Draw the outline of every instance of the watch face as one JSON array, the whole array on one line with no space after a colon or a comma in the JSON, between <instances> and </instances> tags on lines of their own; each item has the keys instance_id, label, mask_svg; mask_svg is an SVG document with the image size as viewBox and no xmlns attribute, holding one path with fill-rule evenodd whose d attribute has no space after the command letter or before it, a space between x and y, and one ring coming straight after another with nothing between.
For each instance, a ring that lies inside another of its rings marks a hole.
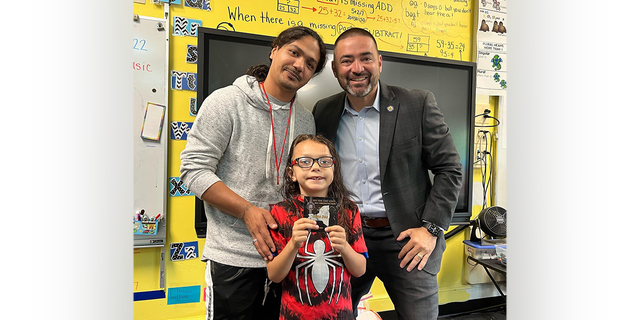
<instances>
[{"instance_id":1,"label":"watch face","mask_svg":"<svg viewBox=\"0 0 640 320\"><path fill-rule=\"evenodd\" d=\"M435 236L437 236L439 233L439 229L435 224L431 223L427 223L426 226L426 230L427 228L428 232Z\"/></svg>"}]
</instances>

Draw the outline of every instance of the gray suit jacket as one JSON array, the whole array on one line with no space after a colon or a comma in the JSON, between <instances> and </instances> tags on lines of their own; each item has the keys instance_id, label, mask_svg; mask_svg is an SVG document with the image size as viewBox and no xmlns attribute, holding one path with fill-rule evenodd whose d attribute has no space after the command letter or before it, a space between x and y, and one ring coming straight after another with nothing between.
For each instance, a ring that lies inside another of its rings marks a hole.
<instances>
[{"instance_id":1,"label":"gray suit jacket","mask_svg":"<svg viewBox=\"0 0 640 320\"><path fill-rule=\"evenodd\" d=\"M379 155L382 192L386 212L395 236L407 229L422 226L422 220L431 221L446 230L450 224L457 201L462 182L462 167L458 153L443 115L437 107L434 93L422 90L412 90L386 85L380 81L380 110ZM342 114L346 93L343 92L318 101L313 109L316 125L316 133L323 135L335 143L338 126ZM434 253L439 251L432 260L438 260L436 270L429 268L436 272L439 267L439 259L444 248L443 234L441 232ZM434 175L433 185L429 177L429 170Z\"/></svg>"}]
</instances>

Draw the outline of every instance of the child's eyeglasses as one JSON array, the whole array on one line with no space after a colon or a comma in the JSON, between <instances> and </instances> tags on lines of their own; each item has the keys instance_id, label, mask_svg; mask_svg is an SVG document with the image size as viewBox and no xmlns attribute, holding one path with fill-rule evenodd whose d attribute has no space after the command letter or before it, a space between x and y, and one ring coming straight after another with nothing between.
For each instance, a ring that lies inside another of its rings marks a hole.
<instances>
[{"instance_id":1,"label":"child's eyeglasses","mask_svg":"<svg viewBox=\"0 0 640 320\"><path fill-rule=\"evenodd\" d=\"M296 164L301 168L309 168L313 166L314 162L318 163L319 167L324 168L328 168L333 166L334 162L334 161L333 157L330 157L326 156L324 157L315 158L307 157L301 157L294 159L291 165L292 166Z\"/></svg>"}]
</instances>

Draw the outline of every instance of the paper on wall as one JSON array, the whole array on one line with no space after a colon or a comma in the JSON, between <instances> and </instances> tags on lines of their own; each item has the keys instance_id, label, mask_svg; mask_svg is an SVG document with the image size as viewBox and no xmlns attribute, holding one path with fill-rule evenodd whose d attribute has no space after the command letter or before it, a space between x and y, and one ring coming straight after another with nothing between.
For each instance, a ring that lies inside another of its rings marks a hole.
<instances>
[{"instance_id":1,"label":"paper on wall","mask_svg":"<svg viewBox=\"0 0 640 320\"><path fill-rule=\"evenodd\" d=\"M163 122L164 118L165 110L165 106L149 102L147 106L143 122L141 137L145 139L153 140L157 141L160 139Z\"/></svg>"}]
</instances>

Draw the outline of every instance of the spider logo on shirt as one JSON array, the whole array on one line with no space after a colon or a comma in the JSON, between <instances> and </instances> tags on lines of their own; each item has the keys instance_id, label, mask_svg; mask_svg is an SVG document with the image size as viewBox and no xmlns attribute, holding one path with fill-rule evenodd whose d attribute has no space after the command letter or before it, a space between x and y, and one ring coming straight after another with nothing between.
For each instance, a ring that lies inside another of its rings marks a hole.
<instances>
[{"instance_id":1,"label":"spider logo on shirt","mask_svg":"<svg viewBox=\"0 0 640 320\"><path fill-rule=\"evenodd\" d=\"M329 298L329 305L334 297L334 291L337 283L339 290L335 298L335 303L338 304L338 296L340 295L342 286L344 265L337 259L342 256L339 254L334 254L335 251L333 247L327 252L325 252L326 246L325 242L321 239L315 240L313 244L313 251L311 252L308 248L311 233L310 231L304 246L304 251L306 255L297 254L297 258L307 260L296 266L296 285L298 289L301 303L304 305L304 301L302 295L299 277L299 272L304 272L304 284L309 304L313 306L309 292L309 278L313 286L318 293L322 293L326 289L329 282L330 274L333 275L333 281ZM340 279L339 284L337 281L337 267L340 267Z\"/></svg>"}]
</instances>

